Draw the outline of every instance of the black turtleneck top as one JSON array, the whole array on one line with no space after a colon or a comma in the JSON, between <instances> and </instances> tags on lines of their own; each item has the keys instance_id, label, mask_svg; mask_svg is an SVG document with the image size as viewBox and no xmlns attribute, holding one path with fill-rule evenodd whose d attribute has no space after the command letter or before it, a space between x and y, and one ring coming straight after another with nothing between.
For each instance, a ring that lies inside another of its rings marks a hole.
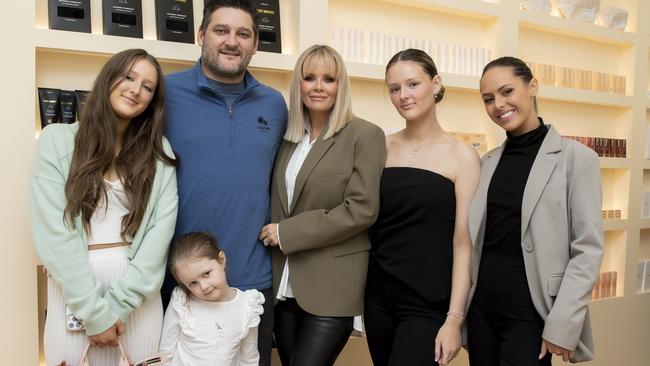
<instances>
[{"instance_id":1,"label":"black turtleneck top","mask_svg":"<svg viewBox=\"0 0 650 366\"><path fill-rule=\"evenodd\" d=\"M531 168L541 145L548 131L548 127L544 125L543 120L539 118L540 123L539 127L520 136L513 136L507 132L507 141L501 157L491 180L487 196L487 207L486 228L484 242L484 254L497 254L508 257L518 262L522 262L521 233L521 217L522 203L524 191Z\"/></svg>"}]
</instances>

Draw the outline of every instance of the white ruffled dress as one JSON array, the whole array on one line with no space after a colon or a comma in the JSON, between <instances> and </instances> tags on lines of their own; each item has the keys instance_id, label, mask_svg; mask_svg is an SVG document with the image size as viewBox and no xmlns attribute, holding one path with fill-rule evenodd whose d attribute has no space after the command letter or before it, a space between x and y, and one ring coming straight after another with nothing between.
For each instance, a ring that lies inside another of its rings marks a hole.
<instances>
[{"instance_id":1,"label":"white ruffled dress","mask_svg":"<svg viewBox=\"0 0 650 366\"><path fill-rule=\"evenodd\" d=\"M231 300L226 302L210 302L197 299L193 295L189 297L178 286L173 291L171 300L164 317L160 348L160 352L166 352L174 356L168 365L179 366L232 366L259 365L259 355L257 347L258 327L263 310L264 296L257 290L242 291L237 289L235 297Z\"/></svg>"}]
</instances>

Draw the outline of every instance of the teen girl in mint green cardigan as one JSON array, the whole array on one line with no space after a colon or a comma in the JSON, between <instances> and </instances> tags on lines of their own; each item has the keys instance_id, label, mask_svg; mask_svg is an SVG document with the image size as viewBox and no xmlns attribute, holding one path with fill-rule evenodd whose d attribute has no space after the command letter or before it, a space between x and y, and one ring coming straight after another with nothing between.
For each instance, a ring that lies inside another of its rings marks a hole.
<instances>
[{"instance_id":1,"label":"teen girl in mint green cardigan","mask_svg":"<svg viewBox=\"0 0 650 366\"><path fill-rule=\"evenodd\" d=\"M46 365L76 364L87 342L98 346L90 349L91 364L116 364L119 352L115 346L120 335L132 359L138 359L157 352L162 320L162 310L159 292L165 270L167 250L174 230L178 203L173 153L163 135L164 81L158 62L143 50L126 50L115 55L105 65L98 76L84 108L80 122L70 125L57 124L46 127L40 137L31 172L30 199L33 236L37 251L48 272L48 309L45 335ZM80 320L86 330L76 331L66 329L69 312Z\"/></svg>"}]
</instances>

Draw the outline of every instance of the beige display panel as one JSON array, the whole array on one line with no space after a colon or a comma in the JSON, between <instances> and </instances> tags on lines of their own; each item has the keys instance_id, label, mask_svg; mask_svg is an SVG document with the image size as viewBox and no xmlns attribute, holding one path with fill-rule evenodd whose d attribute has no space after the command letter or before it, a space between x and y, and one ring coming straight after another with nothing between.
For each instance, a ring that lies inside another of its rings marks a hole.
<instances>
[{"instance_id":1,"label":"beige display panel","mask_svg":"<svg viewBox=\"0 0 650 366\"><path fill-rule=\"evenodd\" d=\"M353 107L356 114L392 131L402 128L404 123L391 104L383 81L385 65L369 62L370 34L382 34L405 40L460 47L456 52L470 58L469 49L488 50L491 58L512 54L528 61L626 76L626 89L623 95L572 88L543 85L539 96L540 114L564 135L627 139L627 158L600 158L603 183L603 209L621 211L621 218L605 219L606 252L601 271L617 272L615 295L590 302L598 358L590 365L647 365L650 359L647 341L650 337L650 292L637 291L638 262L650 260L650 218L643 218L644 192L650 192L650 163L646 158L646 135L650 122L650 24L646 19L650 11L650 2L643 0L603 0L601 4L621 6L630 11L627 30L620 31L547 15L519 10L519 0L281 0L283 54L257 52L252 61L253 73L262 81L280 90L287 99L293 65L301 50L314 43L332 43L332 27L347 27L364 36L356 40L363 48L356 60L346 63L352 79ZM36 88L88 89L102 64L112 54L126 48L144 48L160 59L166 73L190 67L201 54L198 45L156 41L153 1L143 1L143 40L101 35L101 0L91 0L93 32L89 34L49 30L47 24L47 0L13 2L11 15L0 26L7 39L6 51L11 57L3 57L5 88L1 91L6 120L0 143L5 170L0 188L4 209L0 214L5 255L0 258L7 298L0 307L7 319L0 343L5 364L38 365L39 339L37 304L44 304L37 299L37 259L30 239L26 188L28 170L40 124ZM440 74L448 92L437 110L442 126L448 131L484 135L489 149L499 145L504 139L504 133L486 117L478 91L479 77L458 64L455 57L439 61L434 54L435 61L447 71ZM371 365L364 338L352 338L336 365ZM202 1L194 0L195 27L200 23ZM452 365L468 365L466 353L462 351Z\"/></svg>"}]
</instances>

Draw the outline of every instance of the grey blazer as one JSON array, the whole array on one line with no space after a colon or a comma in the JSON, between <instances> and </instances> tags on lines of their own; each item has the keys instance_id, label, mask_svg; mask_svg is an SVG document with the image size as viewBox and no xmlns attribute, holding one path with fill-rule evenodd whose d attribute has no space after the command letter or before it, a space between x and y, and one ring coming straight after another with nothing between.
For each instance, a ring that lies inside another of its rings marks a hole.
<instances>
[{"instance_id":1,"label":"grey blazer","mask_svg":"<svg viewBox=\"0 0 650 366\"><path fill-rule=\"evenodd\" d=\"M601 213L601 189L599 161L594 151L574 141L562 138L554 128L549 125L549 130L533 163L524 192L522 205L521 242L528 283L535 308L545 321L543 338L566 349L576 350L572 363L593 360L594 354L588 306L592 288L598 276L604 249L604 237ZM485 233L487 194L491 179L500 159L505 144L486 154L481 160L482 164L480 181L471 205L469 221L473 249L470 298L470 303L475 289Z\"/></svg>"}]
</instances>

